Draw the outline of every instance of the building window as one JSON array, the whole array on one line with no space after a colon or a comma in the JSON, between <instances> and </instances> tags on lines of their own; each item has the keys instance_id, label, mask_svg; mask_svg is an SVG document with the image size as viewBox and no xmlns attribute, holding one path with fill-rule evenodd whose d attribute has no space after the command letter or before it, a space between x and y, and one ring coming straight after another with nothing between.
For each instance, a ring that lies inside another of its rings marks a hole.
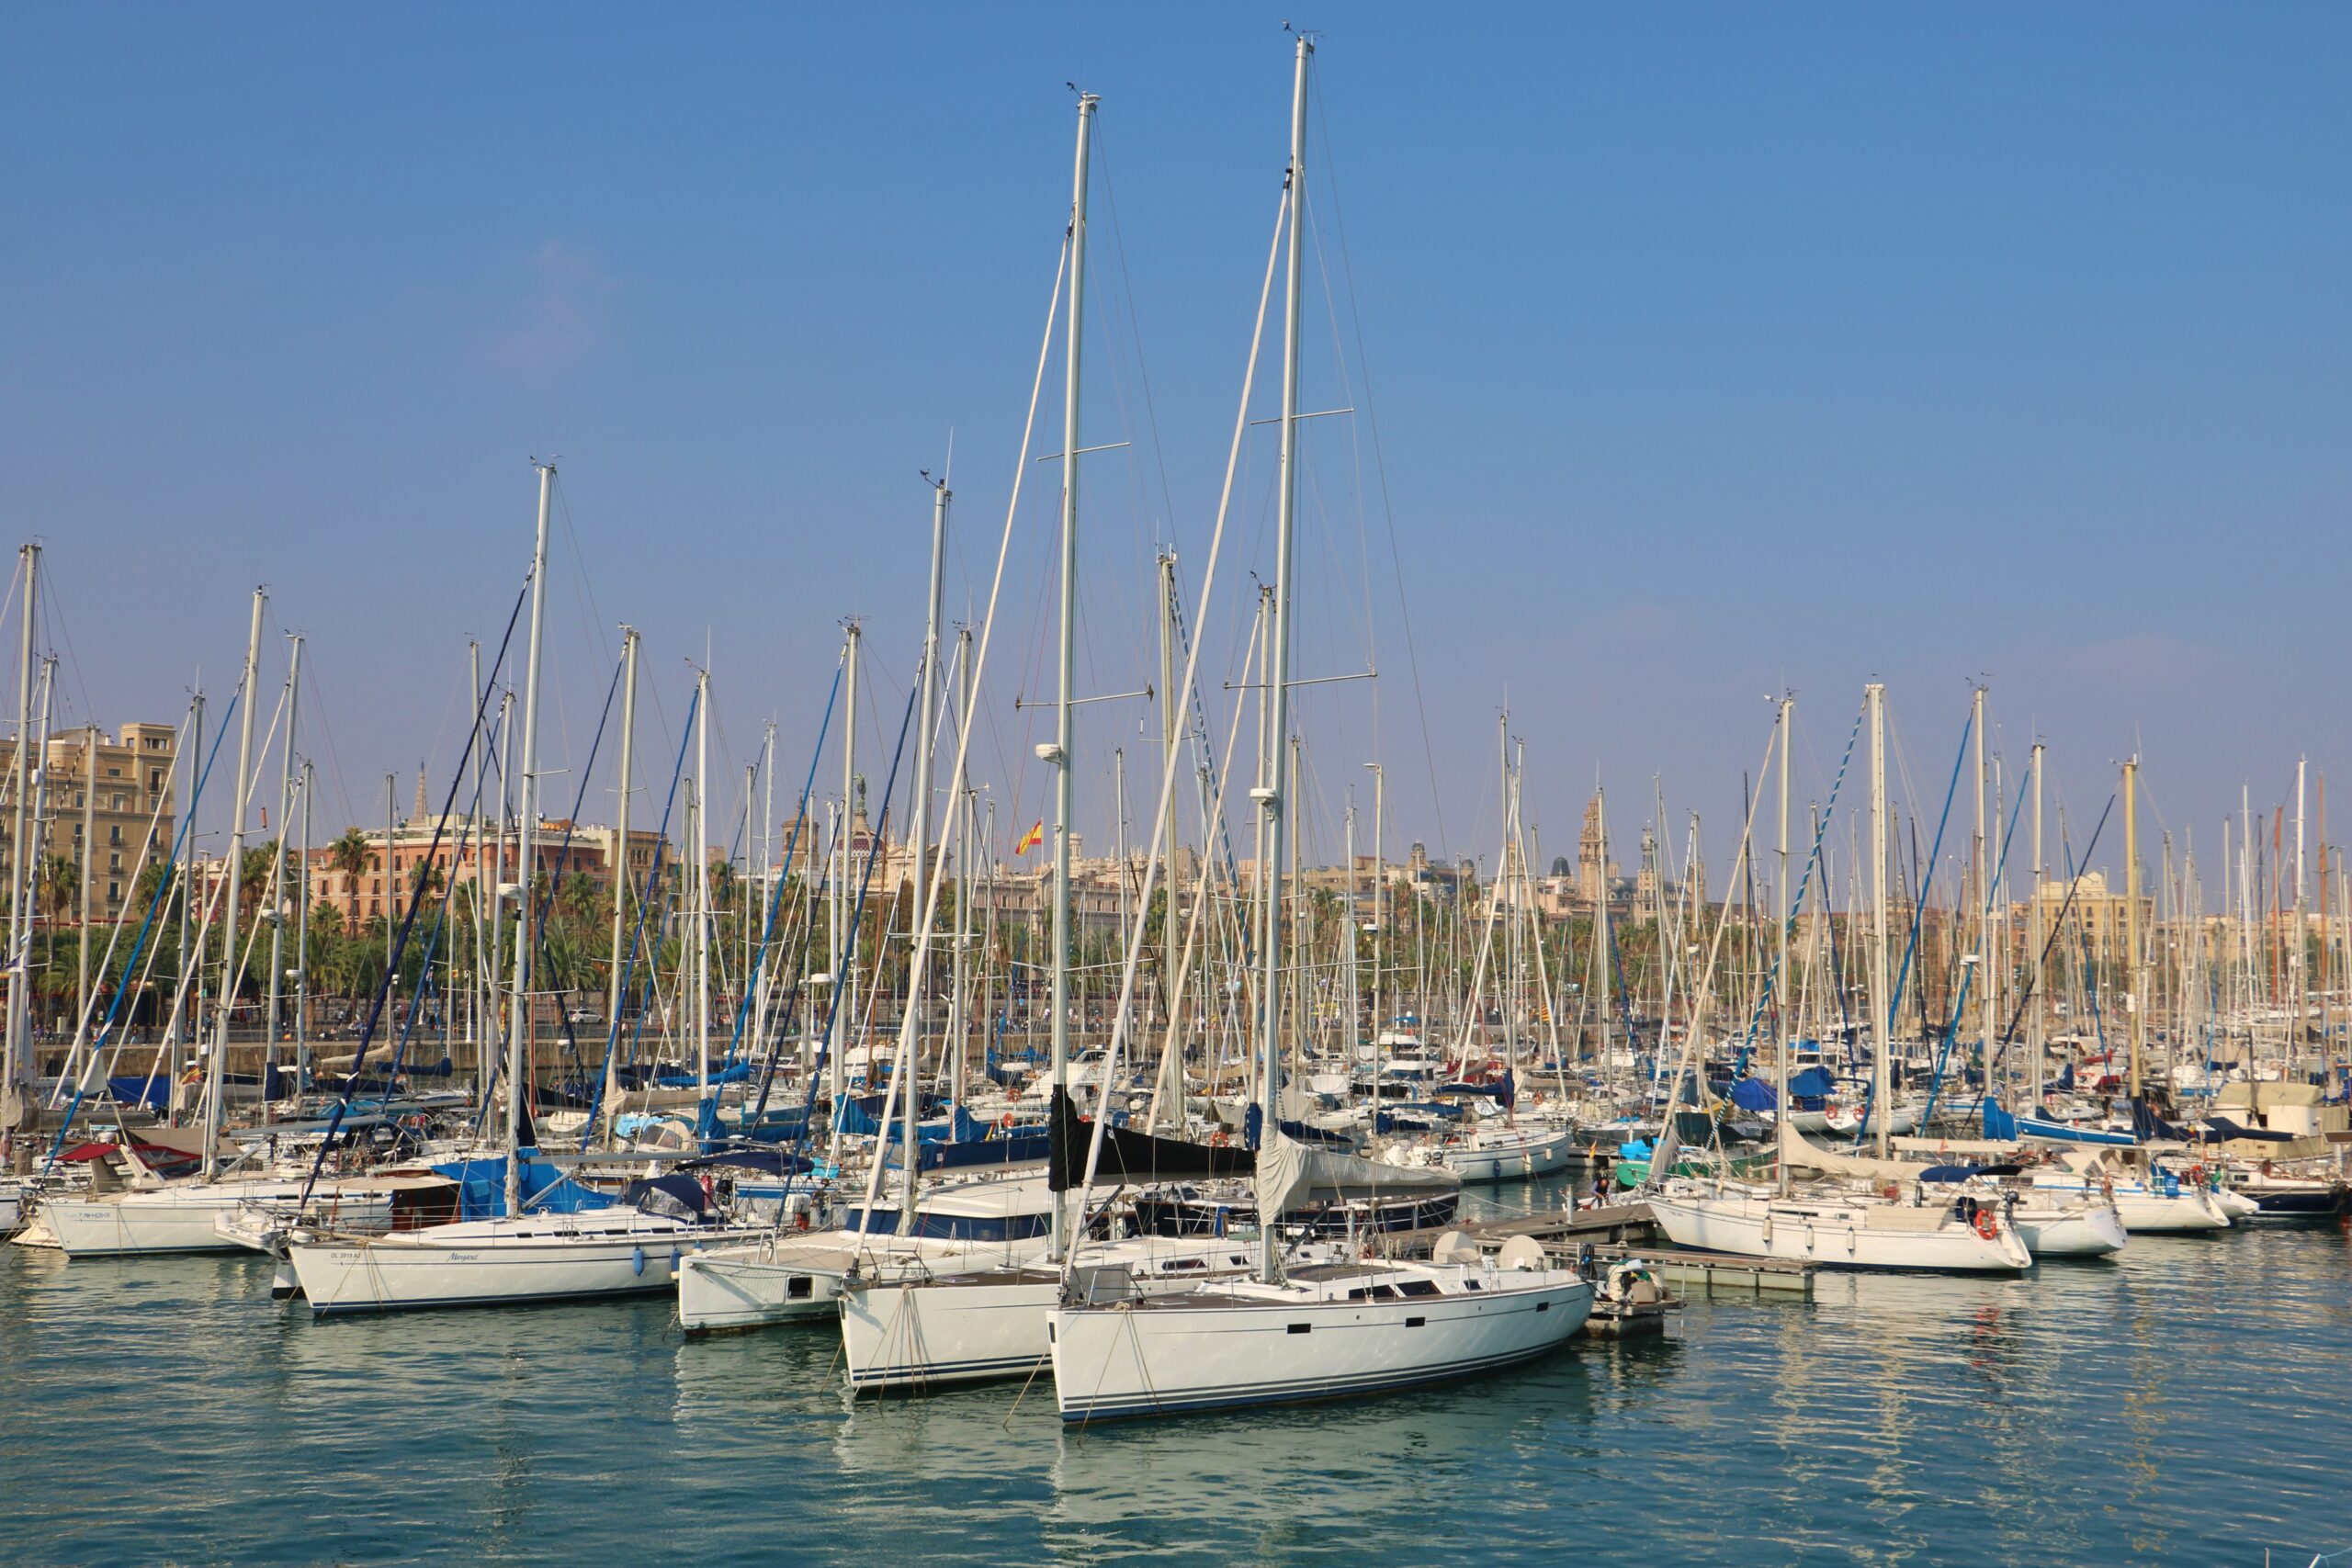
<instances>
[{"instance_id":1,"label":"building window","mask_svg":"<svg viewBox=\"0 0 2352 1568\"><path fill-rule=\"evenodd\" d=\"M109 854L109 871L118 872L121 869L119 852Z\"/></svg>"},{"instance_id":2,"label":"building window","mask_svg":"<svg viewBox=\"0 0 2352 1568\"><path fill-rule=\"evenodd\" d=\"M119 882L109 882L107 891L107 897L109 903L119 903L120 897L120 887Z\"/></svg>"},{"instance_id":3,"label":"building window","mask_svg":"<svg viewBox=\"0 0 2352 1568\"><path fill-rule=\"evenodd\" d=\"M163 790L164 771L159 768L150 769L148 787L151 792L159 793Z\"/></svg>"}]
</instances>

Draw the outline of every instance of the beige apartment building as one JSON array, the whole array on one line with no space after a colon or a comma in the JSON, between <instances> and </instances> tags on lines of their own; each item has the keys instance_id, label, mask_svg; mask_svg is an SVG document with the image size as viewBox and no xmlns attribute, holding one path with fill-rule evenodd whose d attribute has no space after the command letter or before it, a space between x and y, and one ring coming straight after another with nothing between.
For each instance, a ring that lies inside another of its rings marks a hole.
<instances>
[{"instance_id":1,"label":"beige apartment building","mask_svg":"<svg viewBox=\"0 0 2352 1568\"><path fill-rule=\"evenodd\" d=\"M61 924L115 920L131 899L143 861L168 858L175 832L176 727L136 722L125 725L113 740L96 725L51 736L32 796L45 816L36 852L69 862L80 872L81 890L58 918ZM0 739L0 886L12 886L17 870L13 797L16 743Z\"/></svg>"},{"instance_id":2,"label":"beige apartment building","mask_svg":"<svg viewBox=\"0 0 2352 1568\"><path fill-rule=\"evenodd\" d=\"M332 908L358 923L400 912L417 867L430 859L443 886L489 883L498 856L493 822L474 823L460 815L443 819L414 819L394 828L389 835L391 877L384 875L388 836L384 828L361 831L366 844L365 863L356 875L339 866L334 848L313 842L308 860L309 889L313 909ZM619 848L617 829L543 818L535 843L534 859L537 871L550 876L583 876L601 886L612 881ZM658 832L632 830L628 835L628 869L632 885L642 890L663 840ZM511 825L496 882L511 885L519 875L520 851Z\"/></svg>"}]
</instances>

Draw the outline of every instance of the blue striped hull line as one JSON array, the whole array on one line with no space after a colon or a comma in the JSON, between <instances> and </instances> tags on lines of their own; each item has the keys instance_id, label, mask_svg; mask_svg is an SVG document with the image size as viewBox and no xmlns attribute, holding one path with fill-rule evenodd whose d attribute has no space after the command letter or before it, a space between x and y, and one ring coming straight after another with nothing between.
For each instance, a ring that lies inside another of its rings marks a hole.
<instances>
[{"instance_id":1,"label":"blue striped hull line","mask_svg":"<svg viewBox=\"0 0 2352 1568\"><path fill-rule=\"evenodd\" d=\"M1022 1376L1048 1363L1049 1356L1023 1354L1007 1357L985 1358L948 1362L928 1363L920 1367L896 1367L850 1374L853 1393L863 1393L899 1389L920 1390L930 1385L946 1382L964 1382Z\"/></svg>"},{"instance_id":2,"label":"blue striped hull line","mask_svg":"<svg viewBox=\"0 0 2352 1568\"><path fill-rule=\"evenodd\" d=\"M312 1305L315 1317L355 1315L389 1312L469 1307L478 1308L608 1299L635 1295L660 1293L673 1288L667 1278L656 1283L581 1291L472 1295L356 1303L327 1306Z\"/></svg>"}]
</instances>

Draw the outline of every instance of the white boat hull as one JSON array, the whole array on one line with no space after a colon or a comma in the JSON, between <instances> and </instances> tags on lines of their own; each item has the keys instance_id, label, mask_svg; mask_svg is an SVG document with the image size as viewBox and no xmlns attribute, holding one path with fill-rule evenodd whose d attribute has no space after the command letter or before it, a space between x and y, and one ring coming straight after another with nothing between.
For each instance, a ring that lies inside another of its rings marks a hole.
<instances>
[{"instance_id":1,"label":"white boat hull","mask_svg":"<svg viewBox=\"0 0 2352 1568\"><path fill-rule=\"evenodd\" d=\"M1059 1269L1041 1266L930 1280L856 1284L843 1292L840 1306L844 1358L852 1393L924 1389L1027 1374L1043 1367L1050 1357L1049 1313L1060 1302ZM1195 1291L1204 1279L1240 1277L1254 1262L1254 1245L1208 1235L1195 1238L1141 1238L1087 1247L1072 1275L1076 1287L1099 1298L1133 1300Z\"/></svg>"},{"instance_id":2,"label":"white boat hull","mask_svg":"<svg viewBox=\"0 0 2352 1568\"><path fill-rule=\"evenodd\" d=\"M597 1211L561 1218L575 1224L550 1225L539 1220L473 1222L372 1238L294 1238L288 1249L303 1294L317 1315L441 1307L506 1304L671 1292L680 1259L696 1250L746 1242L764 1233L764 1227L695 1226L639 1215L602 1221Z\"/></svg>"},{"instance_id":3,"label":"white boat hull","mask_svg":"<svg viewBox=\"0 0 2352 1568\"><path fill-rule=\"evenodd\" d=\"M1676 1246L1747 1257L1770 1258L1856 1269L1952 1272L2018 1272L2031 1268L2032 1255L2013 1228L1997 1221L1990 1236L1940 1209L1858 1203L1836 1198L1822 1200L1653 1195L1646 1200L1657 1224Z\"/></svg>"},{"instance_id":4,"label":"white boat hull","mask_svg":"<svg viewBox=\"0 0 2352 1568\"><path fill-rule=\"evenodd\" d=\"M1472 1143L1446 1147L1440 1152L1441 1162L1467 1183L1523 1179L1550 1174L1565 1168L1574 1156L1576 1146L1572 1130L1565 1127L1546 1132L1531 1132L1519 1136L1499 1138L1488 1144Z\"/></svg>"},{"instance_id":5,"label":"white boat hull","mask_svg":"<svg viewBox=\"0 0 2352 1568\"><path fill-rule=\"evenodd\" d=\"M1387 1300L1351 1300L1325 1284L1297 1292L1222 1293L1210 1290L1130 1305L1064 1307L1051 1313L1051 1348L1060 1415L1072 1422L1165 1415L1368 1394L1472 1376L1531 1359L1561 1346L1583 1326L1591 1309L1592 1285L1566 1271L1532 1271L1522 1277L1487 1271L1493 1287L1477 1292Z\"/></svg>"},{"instance_id":6,"label":"white boat hull","mask_svg":"<svg viewBox=\"0 0 2352 1568\"><path fill-rule=\"evenodd\" d=\"M2020 1206L2011 1211L2009 1218L2035 1258L2109 1257L2123 1249L2129 1239L2128 1228L2112 1204L2070 1206Z\"/></svg>"},{"instance_id":7,"label":"white boat hull","mask_svg":"<svg viewBox=\"0 0 2352 1568\"><path fill-rule=\"evenodd\" d=\"M2186 1186L2175 1196L2134 1183L2128 1186L2118 1183L2112 1194L2113 1205L2126 1231L2133 1235L2171 1235L2196 1234L2229 1229L2233 1220L2208 1190ZM2063 1181L2037 1177L2034 1186L2039 1190L2087 1195L2103 1190L2075 1181Z\"/></svg>"},{"instance_id":8,"label":"white boat hull","mask_svg":"<svg viewBox=\"0 0 2352 1568\"><path fill-rule=\"evenodd\" d=\"M300 1201L305 1183L296 1179L181 1185L127 1190L92 1199L44 1198L40 1210L58 1245L70 1258L243 1250L243 1244L222 1232L218 1221L248 1202L293 1204ZM334 1201L336 1190L324 1182L312 1192L312 1204Z\"/></svg>"},{"instance_id":9,"label":"white boat hull","mask_svg":"<svg viewBox=\"0 0 2352 1568\"><path fill-rule=\"evenodd\" d=\"M691 1333L835 1318L845 1278L852 1274L881 1281L1001 1269L1026 1263L1044 1254L1044 1242L962 1242L838 1232L767 1237L751 1243L692 1253L681 1260L677 1277L680 1324Z\"/></svg>"}]
</instances>

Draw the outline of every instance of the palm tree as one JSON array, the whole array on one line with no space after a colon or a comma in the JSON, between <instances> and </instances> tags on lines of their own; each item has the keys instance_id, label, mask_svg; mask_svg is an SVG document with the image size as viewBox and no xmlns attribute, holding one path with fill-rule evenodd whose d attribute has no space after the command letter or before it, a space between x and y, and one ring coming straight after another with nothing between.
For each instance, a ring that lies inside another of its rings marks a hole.
<instances>
[{"instance_id":1,"label":"palm tree","mask_svg":"<svg viewBox=\"0 0 2352 1568\"><path fill-rule=\"evenodd\" d=\"M241 917L249 923L270 890L269 884L277 849L277 841L243 852L240 883Z\"/></svg>"},{"instance_id":2,"label":"palm tree","mask_svg":"<svg viewBox=\"0 0 2352 1568\"><path fill-rule=\"evenodd\" d=\"M78 867L71 858L59 855L44 856L39 874L42 887L42 901L52 922L77 909L81 885L81 874Z\"/></svg>"},{"instance_id":3,"label":"palm tree","mask_svg":"<svg viewBox=\"0 0 2352 1568\"><path fill-rule=\"evenodd\" d=\"M370 864L373 859L368 840L358 828L353 826L329 845L328 856L329 863L346 877L353 897L352 912L357 912L358 879Z\"/></svg>"},{"instance_id":4,"label":"palm tree","mask_svg":"<svg viewBox=\"0 0 2352 1568\"><path fill-rule=\"evenodd\" d=\"M158 892L167 881L176 880L176 867L173 864L162 862L151 862L141 873L134 886L133 903L142 908L153 902Z\"/></svg>"}]
</instances>

